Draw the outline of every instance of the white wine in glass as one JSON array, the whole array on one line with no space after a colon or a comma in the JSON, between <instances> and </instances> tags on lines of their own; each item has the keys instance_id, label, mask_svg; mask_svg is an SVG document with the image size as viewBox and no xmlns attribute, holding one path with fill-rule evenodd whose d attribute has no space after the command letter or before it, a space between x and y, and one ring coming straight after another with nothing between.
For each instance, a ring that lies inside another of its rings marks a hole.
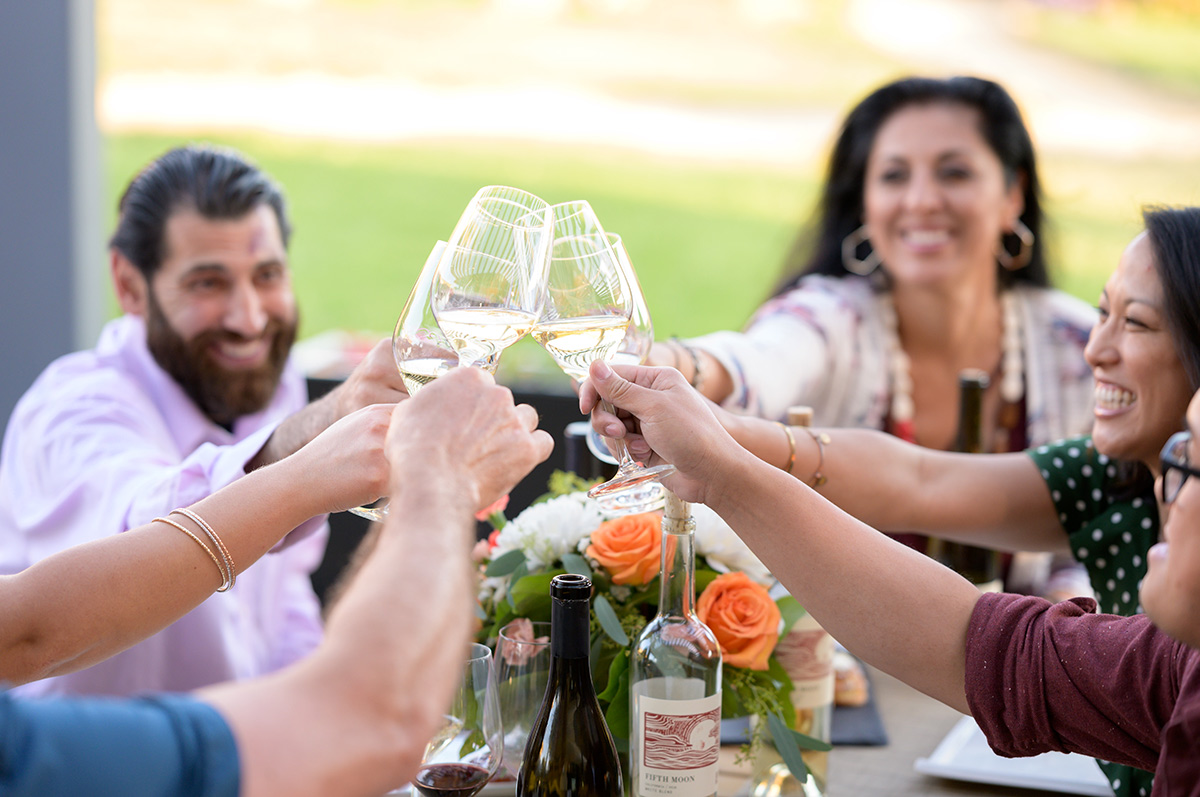
<instances>
[{"instance_id":1,"label":"white wine in glass","mask_svg":"<svg viewBox=\"0 0 1200 797\"><path fill-rule=\"evenodd\" d=\"M551 234L549 205L530 193L502 186L489 186L477 193L460 219L441 258L435 278L431 304L440 328L457 353L461 365L480 366L528 333L538 316L542 302L547 249Z\"/></svg>"},{"instance_id":2,"label":"white wine in glass","mask_svg":"<svg viewBox=\"0 0 1200 797\"><path fill-rule=\"evenodd\" d=\"M533 337L548 352L567 375L577 380L585 379L590 363L597 359L610 360L624 338L632 309L631 296L617 266L615 254L603 234L555 237L551 247L542 312L533 331Z\"/></svg>"},{"instance_id":3,"label":"white wine in glass","mask_svg":"<svg viewBox=\"0 0 1200 797\"><path fill-rule=\"evenodd\" d=\"M622 239L617 233L605 233L607 238L620 264L630 281L630 290L633 301L633 311L624 337L611 359L612 364L643 364L648 356L654 341L653 325L646 302ZM611 491L595 497L603 512L612 515L630 514L655 510L663 507L664 489L656 480L647 480L624 489ZM613 446L619 453L620 459L611 456L604 439L589 428L586 442L593 455L602 461L620 467L623 463L627 469L635 464L624 441L613 441Z\"/></svg>"},{"instance_id":4,"label":"white wine in glass","mask_svg":"<svg viewBox=\"0 0 1200 797\"><path fill-rule=\"evenodd\" d=\"M398 318L392 338L393 355L406 389L410 396L426 384L458 364L457 354L442 334L432 313L430 305L434 276L446 243L438 240L434 246L419 275ZM382 498L369 505L350 509L350 513L375 521L381 520L387 513L388 499Z\"/></svg>"}]
</instances>

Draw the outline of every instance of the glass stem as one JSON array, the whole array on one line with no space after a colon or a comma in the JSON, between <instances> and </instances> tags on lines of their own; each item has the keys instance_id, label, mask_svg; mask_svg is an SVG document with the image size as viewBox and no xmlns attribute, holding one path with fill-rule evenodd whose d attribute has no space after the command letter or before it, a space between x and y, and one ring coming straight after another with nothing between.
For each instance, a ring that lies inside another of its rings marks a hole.
<instances>
[{"instance_id":1,"label":"glass stem","mask_svg":"<svg viewBox=\"0 0 1200 797\"><path fill-rule=\"evenodd\" d=\"M636 468L638 463L634 461L630 453L625 439L623 438L606 438L610 443L618 460L618 473L625 473L630 470ZM602 399L599 404L601 410L616 415L616 409L607 401Z\"/></svg>"}]
</instances>

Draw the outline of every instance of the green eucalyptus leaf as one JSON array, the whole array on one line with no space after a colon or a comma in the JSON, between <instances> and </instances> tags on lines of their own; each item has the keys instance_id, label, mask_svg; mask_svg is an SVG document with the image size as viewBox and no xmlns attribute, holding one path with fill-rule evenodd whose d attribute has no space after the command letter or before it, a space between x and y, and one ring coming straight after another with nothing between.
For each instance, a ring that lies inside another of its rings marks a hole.
<instances>
[{"instance_id":1,"label":"green eucalyptus leaf","mask_svg":"<svg viewBox=\"0 0 1200 797\"><path fill-rule=\"evenodd\" d=\"M620 646L625 647L629 645L629 640L614 610L608 600L602 595L598 595L594 601L594 610L601 627L610 638Z\"/></svg>"},{"instance_id":2,"label":"green eucalyptus leaf","mask_svg":"<svg viewBox=\"0 0 1200 797\"><path fill-rule=\"evenodd\" d=\"M794 730L790 731L796 740L799 747L810 750L820 752L827 752L832 750L832 745L829 743Z\"/></svg>"},{"instance_id":3,"label":"green eucalyptus leaf","mask_svg":"<svg viewBox=\"0 0 1200 797\"><path fill-rule=\"evenodd\" d=\"M695 591L696 595L702 594L707 587L721 574L713 570L698 570L695 575Z\"/></svg>"},{"instance_id":4,"label":"green eucalyptus leaf","mask_svg":"<svg viewBox=\"0 0 1200 797\"><path fill-rule=\"evenodd\" d=\"M767 718L768 729L775 747L790 771L801 782L806 781L808 771L803 759L792 730L788 728L784 720L775 714L769 714Z\"/></svg>"},{"instance_id":5,"label":"green eucalyptus leaf","mask_svg":"<svg viewBox=\"0 0 1200 797\"><path fill-rule=\"evenodd\" d=\"M630 713L629 674L627 670L619 676L613 696L605 712L605 719L610 731L615 740L628 739L630 732Z\"/></svg>"},{"instance_id":6,"label":"green eucalyptus leaf","mask_svg":"<svg viewBox=\"0 0 1200 797\"><path fill-rule=\"evenodd\" d=\"M573 553L567 553L562 556L562 562L566 572L592 578L592 570L585 559L580 555Z\"/></svg>"},{"instance_id":7,"label":"green eucalyptus leaf","mask_svg":"<svg viewBox=\"0 0 1200 797\"><path fill-rule=\"evenodd\" d=\"M518 549L514 549L503 554L490 562L485 572L487 577L500 577L508 575L514 571L517 567L526 563L526 556L524 552Z\"/></svg>"},{"instance_id":8,"label":"green eucalyptus leaf","mask_svg":"<svg viewBox=\"0 0 1200 797\"><path fill-rule=\"evenodd\" d=\"M791 595L785 595L777 600L776 604L780 611L783 622L781 636L786 635L791 629L797 620L804 616L807 612L803 606Z\"/></svg>"},{"instance_id":9,"label":"green eucalyptus leaf","mask_svg":"<svg viewBox=\"0 0 1200 797\"><path fill-rule=\"evenodd\" d=\"M626 677L626 685L630 659L627 651L623 651L614 657L609 667L607 685L604 691L597 696L599 700L609 702L613 701L620 686L622 676Z\"/></svg>"},{"instance_id":10,"label":"green eucalyptus leaf","mask_svg":"<svg viewBox=\"0 0 1200 797\"><path fill-rule=\"evenodd\" d=\"M521 581L528 574L528 568L526 563L523 559L513 570L511 574L510 587L507 594L507 599L509 604L514 610L518 610L516 599L513 587Z\"/></svg>"},{"instance_id":11,"label":"green eucalyptus leaf","mask_svg":"<svg viewBox=\"0 0 1200 797\"><path fill-rule=\"evenodd\" d=\"M554 576L561 574L562 570L557 569L549 571L538 572L515 579L510 583L509 593L514 604L516 616L526 617L534 621L549 621L551 601L549 594L550 584Z\"/></svg>"}]
</instances>

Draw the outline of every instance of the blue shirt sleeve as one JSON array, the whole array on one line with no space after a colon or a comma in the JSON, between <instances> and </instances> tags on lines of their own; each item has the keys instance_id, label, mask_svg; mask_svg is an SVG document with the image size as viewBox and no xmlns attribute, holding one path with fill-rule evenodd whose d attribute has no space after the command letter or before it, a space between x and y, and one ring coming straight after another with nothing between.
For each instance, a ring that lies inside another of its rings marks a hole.
<instances>
[{"instance_id":1,"label":"blue shirt sleeve","mask_svg":"<svg viewBox=\"0 0 1200 797\"><path fill-rule=\"evenodd\" d=\"M0 692L0 795L11 796L66 794L213 797L237 797L239 786L239 762L235 740L226 722L213 707L184 695L159 695L140 698L73 698L17 699Z\"/></svg>"}]
</instances>

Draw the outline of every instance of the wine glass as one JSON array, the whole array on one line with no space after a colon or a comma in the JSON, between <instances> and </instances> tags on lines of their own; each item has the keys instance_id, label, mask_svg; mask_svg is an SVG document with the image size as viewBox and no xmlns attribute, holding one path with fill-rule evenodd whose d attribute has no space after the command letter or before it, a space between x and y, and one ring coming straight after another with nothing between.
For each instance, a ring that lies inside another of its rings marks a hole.
<instances>
[{"instance_id":1,"label":"wine glass","mask_svg":"<svg viewBox=\"0 0 1200 797\"><path fill-rule=\"evenodd\" d=\"M633 303L631 318L624 338L611 359L614 364L643 364L648 356L654 341L653 326L648 308L621 236L614 233L605 234L629 280ZM629 514L661 509L664 499L663 487L656 481L645 481L629 487L600 495L597 499L601 509L608 514ZM624 463L611 455L602 437L589 427L586 443L594 456L607 463L620 466ZM624 441L614 441L616 448L623 453L627 468L634 464Z\"/></svg>"},{"instance_id":2,"label":"wine glass","mask_svg":"<svg viewBox=\"0 0 1200 797\"><path fill-rule=\"evenodd\" d=\"M504 764L498 779L515 779L519 770L529 733L541 705L548 683L550 653L550 622L534 622L518 619L502 627L499 632L494 659L497 667L498 694L502 724L504 729Z\"/></svg>"},{"instance_id":3,"label":"wine glass","mask_svg":"<svg viewBox=\"0 0 1200 797\"><path fill-rule=\"evenodd\" d=\"M394 359L409 395L413 395L423 386L458 364L458 356L439 328L431 310L430 301L435 273L447 243L438 240L431 251L397 321L392 340ZM387 513L388 499L384 497L369 505L349 509L350 513L375 521L381 520Z\"/></svg>"},{"instance_id":4,"label":"wine glass","mask_svg":"<svg viewBox=\"0 0 1200 797\"><path fill-rule=\"evenodd\" d=\"M576 357L592 355L580 373L574 373L560 362L560 367L575 379L585 378L588 364L596 358L619 362L617 355L626 345L626 337L630 348L624 355L630 363L635 355L642 361L648 353L648 347L643 354L640 348L652 342L653 334L648 311L627 252L617 235L618 245L612 245L613 237L604 231L589 203L580 200L551 206L554 215L552 248L556 249L561 237L600 240L611 254L609 262L615 270L627 296L630 323L626 324L626 333L602 353L581 351ZM674 465L664 464L650 468L632 459L624 439L613 439L610 444L617 456L618 471L613 479L593 487L587 494L600 502L608 514L630 514L656 508L662 501L662 487L656 482L675 471ZM628 327L632 325L635 309L640 302L645 334L639 328L633 336L628 336ZM600 407L608 412L615 412L610 404L603 400ZM547 271L547 303L549 305L551 276Z\"/></svg>"},{"instance_id":5,"label":"wine glass","mask_svg":"<svg viewBox=\"0 0 1200 797\"><path fill-rule=\"evenodd\" d=\"M413 787L425 797L472 797L498 772L503 756L503 736L490 648L474 642L463 667L462 677L441 728L435 733L426 746L422 761L413 780Z\"/></svg>"},{"instance_id":6,"label":"wine glass","mask_svg":"<svg viewBox=\"0 0 1200 797\"><path fill-rule=\"evenodd\" d=\"M460 365L481 366L525 335L537 319L542 300L547 249L551 231L549 206L536 196L512 187L488 186L476 193L456 226L441 257L435 274L431 306L439 326L457 353Z\"/></svg>"},{"instance_id":7,"label":"wine glass","mask_svg":"<svg viewBox=\"0 0 1200 797\"><path fill-rule=\"evenodd\" d=\"M437 268L446 246L446 242L438 241L431 252L397 322L392 338L393 356L408 393L411 397L424 386L458 364L458 355L439 327L433 314L430 300Z\"/></svg>"},{"instance_id":8,"label":"wine glass","mask_svg":"<svg viewBox=\"0 0 1200 797\"><path fill-rule=\"evenodd\" d=\"M532 334L568 376L576 380L586 379L590 363L596 359L610 360L624 337L629 323L633 305L631 293L618 265L616 256L604 235L595 233L554 238L546 274L544 302Z\"/></svg>"}]
</instances>

